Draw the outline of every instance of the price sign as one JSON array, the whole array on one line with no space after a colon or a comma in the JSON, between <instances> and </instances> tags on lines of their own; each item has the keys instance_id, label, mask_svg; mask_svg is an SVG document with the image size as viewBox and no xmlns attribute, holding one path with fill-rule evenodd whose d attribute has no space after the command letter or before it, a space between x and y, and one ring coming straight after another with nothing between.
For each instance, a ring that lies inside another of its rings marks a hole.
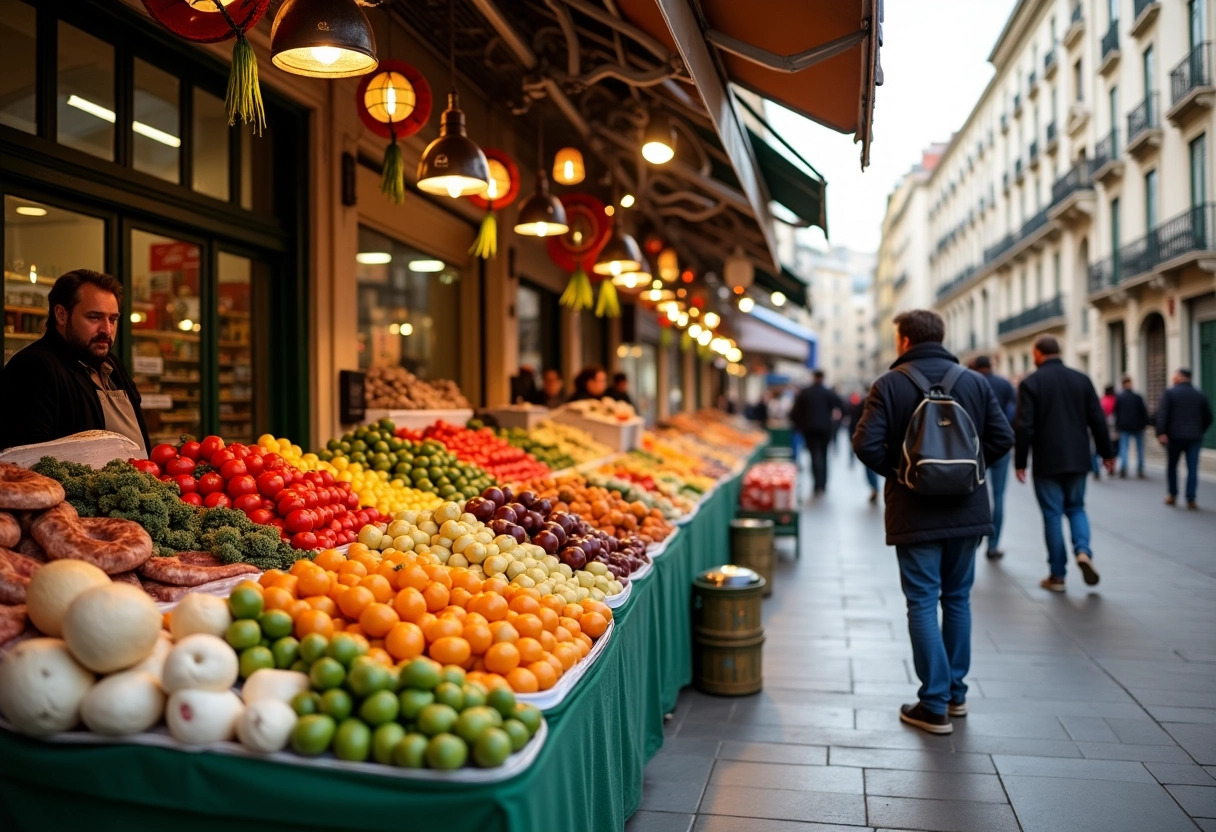
<instances>
[{"instance_id":1,"label":"price sign","mask_svg":"<svg viewBox=\"0 0 1216 832\"><path fill-rule=\"evenodd\" d=\"M164 361L162 357L158 356L133 356L132 361L133 372L138 374L151 375L161 375L164 371Z\"/></svg>"},{"instance_id":2,"label":"price sign","mask_svg":"<svg viewBox=\"0 0 1216 832\"><path fill-rule=\"evenodd\" d=\"M172 409L173 405L173 400L171 394L157 393L142 394L141 407L145 410L165 410Z\"/></svg>"}]
</instances>

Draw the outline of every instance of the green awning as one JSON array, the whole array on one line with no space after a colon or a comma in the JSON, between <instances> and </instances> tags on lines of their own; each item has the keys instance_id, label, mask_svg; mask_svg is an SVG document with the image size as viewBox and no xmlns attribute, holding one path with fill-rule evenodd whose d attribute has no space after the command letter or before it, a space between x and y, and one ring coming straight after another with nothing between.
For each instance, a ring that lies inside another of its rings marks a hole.
<instances>
[{"instance_id":1,"label":"green awning","mask_svg":"<svg viewBox=\"0 0 1216 832\"><path fill-rule=\"evenodd\" d=\"M748 132L761 173L766 183L772 200L780 204L807 226L819 226L827 236L825 182L806 166L782 153L749 128Z\"/></svg>"},{"instance_id":2,"label":"green awning","mask_svg":"<svg viewBox=\"0 0 1216 832\"><path fill-rule=\"evenodd\" d=\"M798 277L783 266L780 272L774 275L757 267L754 272L755 284L769 292L780 292L786 296L788 302L811 309L811 301L806 284Z\"/></svg>"}]
</instances>

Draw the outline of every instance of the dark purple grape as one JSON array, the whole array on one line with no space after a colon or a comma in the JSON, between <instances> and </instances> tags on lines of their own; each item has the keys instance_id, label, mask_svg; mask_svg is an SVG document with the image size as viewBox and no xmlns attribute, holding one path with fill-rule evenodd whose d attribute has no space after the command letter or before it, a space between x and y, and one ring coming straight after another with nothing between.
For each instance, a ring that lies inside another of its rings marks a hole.
<instances>
[{"instance_id":1,"label":"dark purple grape","mask_svg":"<svg viewBox=\"0 0 1216 832\"><path fill-rule=\"evenodd\" d=\"M560 550L559 560L573 570L581 569L586 565L587 561L586 555L582 549L574 546L568 546Z\"/></svg>"},{"instance_id":2,"label":"dark purple grape","mask_svg":"<svg viewBox=\"0 0 1216 832\"><path fill-rule=\"evenodd\" d=\"M518 522L518 517L515 511L509 506L503 506L496 509L492 516L494 520L502 520L514 524Z\"/></svg>"},{"instance_id":3,"label":"dark purple grape","mask_svg":"<svg viewBox=\"0 0 1216 832\"><path fill-rule=\"evenodd\" d=\"M560 547L560 543L557 537L553 532L541 529L533 538L532 542L543 549L548 554L556 554Z\"/></svg>"},{"instance_id":4,"label":"dark purple grape","mask_svg":"<svg viewBox=\"0 0 1216 832\"><path fill-rule=\"evenodd\" d=\"M502 490L496 487L489 487L482 492L482 498L487 500L493 503L497 506L503 505L506 501Z\"/></svg>"},{"instance_id":5,"label":"dark purple grape","mask_svg":"<svg viewBox=\"0 0 1216 832\"><path fill-rule=\"evenodd\" d=\"M485 498L476 497L467 501L465 510L479 521L483 523L487 523L492 519L496 509L496 504Z\"/></svg>"},{"instance_id":6,"label":"dark purple grape","mask_svg":"<svg viewBox=\"0 0 1216 832\"><path fill-rule=\"evenodd\" d=\"M518 502L527 508L531 509L538 498L535 492L526 489L516 496L516 501Z\"/></svg>"}]
</instances>

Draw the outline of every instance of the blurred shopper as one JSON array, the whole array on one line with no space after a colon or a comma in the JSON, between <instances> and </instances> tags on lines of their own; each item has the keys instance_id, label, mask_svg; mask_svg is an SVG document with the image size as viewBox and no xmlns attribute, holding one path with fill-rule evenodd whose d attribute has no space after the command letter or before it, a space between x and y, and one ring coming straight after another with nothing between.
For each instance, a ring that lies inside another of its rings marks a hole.
<instances>
[{"instance_id":1,"label":"blurred shopper","mask_svg":"<svg viewBox=\"0 0 1216 832\"><path fill-rule=\"evenodd\" d=\"M1004 504L1011 454L1007 453L987 467L987 480L991 486L993 530L987 541L986 557L990 560L1003 558L1004 553L999 546L1003 524ZM1015 388L1008 380L993 373L990 356L980 355L974 359L971 368L985 377L990 386L1007 420L1012 424L1017 404Z\"/></svg>"},{"instance_id":2,"label":"blurred shopper","mask_svg":"<svg viewBox=\"0 0 1216 832\"><path fill-rule=\"evenodd\" d=\"M541 389L535 403L551 409L559 407L566 402L566 398L563 389L564 385L560 372L555 369L548 369L543 372Z\"/></svg>"},{"instance_id":3,"label":"blurred shopper","mask_svg":"<svg viewBox=\"0 0 1216 832\"><path fill-rule=\"evenodd\" d=\"M1118 435L1119 477L1127 478L1129 463L1129 448L1134 440L1137 453L1137 478L1144 478L1144 432L1149 422L1147 407L1143 397L1134 391L1131 376L1125 376L1122 380L1122 389L1116 398L1114 409L1115 428Z\"/></svg>"},{"instance_id":4,"label":"blurred shopper","mask_svg":"<svg viewBox=\"0 0 1216 832\"><path fill-rule=\"evenodd\" d=\"M895 317L897 361L872 386L852 442L860 461L886 478L886 543L895 545L907 607L915 670L921 683L917 704L901 706L900 720L934 734L952 733L951 716L965 717L967 685L963 681L969 670L971 621L969 595L974 577L975 554L982 537L992 533L991 510L986 491L981 487L964 496L919 495L897 477L908 425L924 399L920 388L900 367L918 370L930 384L941 384L958 366L957 358L943 347L944 325L940 315L928 310L911 310ZM978 374L963 370L949 392L968 415L982 444L985 463L990 464L1009 452L1014 436L991 388ZM938 624L938 605L942 608L942 623Z\"/></svg>"},{"instance_id":5,"label":"blurred shopper","mask_svg":"<svg viewBox=\"0 0 1216 832\"><path fill-rule=\"evenodd\" d=\"M1015 468L1019 482L1026 483L1028 458L1033 451L1035 495L1042 511L1050 575L1039 583L1042 588L1055 592L1064 592L1067 558L1062 519L1067 515L1077 565L1087 585L1097 585L1099 576L1093 564L1089 525L1084 502L1087 476L1091 468L1090 437L1108 472L1113 473L1115 462L1105 415L1092 383L1086 375L1063 365L1058 340L1050 336L1042 336L1034 342L1033 355L1037 370L1022 381L1018 389L1018 406L1014 425L1016 437Z\"/></svg>"},{"instance_id":6,"label":"blurred shopper","mask_svg":"<svg viewBox=\"0 0 1216 832\"><path fill-rule=\"evenodd\" d=\"M624 373L619 372L614 375L612 387L607 392L607 396L617 401L626 403L631 406L635 406L633 401L628 392L628 376Z\"/></svg>"},{"instance_id":7,"label":"blurred shopper","mask_svg":"<svg viewBox=\"0 0 1216 832\"><path fill-rule=\"evenodd\" d=\"M814 495L825 493L827 481L827 453L842 407L842 402L834 391L824 384L824 372L816 370L813 375L813 383L799 392L795 398L790 415L791 424L804 438L811 456Z\"/></svg>"},{"instance_id":8,"label":"blurred shopper","mask_svg":"<svg viewBox=\"0 0 1216 832\"><path fill-rule=\"evenodd\" d=\"M1114 411L1117 399L1113 385L1106 385L1099 401L1106 421L1107 431L1113 447L1117 448L1118 438L1114 423ZM1096 481L1100 480L1103 460L1096 447L1091 444L1092 470Z\"/></svg>"},{"instance_id":9,"label":"blurred shopper","mask_svg":"<svg viewBox=\"0 0 1216 832\"><path fill-rule=\"evenodd\" d=\"M1162 394L1157 410L1156 430L1159 442L1167 448L1167 481L1168 495L1165 501L1166 505L1175 505L1178 493L1177 468L1180 457L1185 456L1187 465L1186 500L1189 509L1197 509L1197 493L1199 458L1203 435L1212 424L1213 416L1211 405L1205 395L1192 385L1192 374L1189 369L1179 368L1173 378L1173 386Z\"/></svg>"},{"instance_id":10,"label":"blurred shopper","mask_svg":"<svg viewBox=\"0 0 1216 832\"><path fill-rule=\"evenodd\" d=\"M534 368L528 365L522 365L518 374L510 379L510 395L512 404L527 404L534 403L540 392L537 386Z\"/></svg>"},{"instance_id":11,"label":"blurred shopper","mask_svg":"<svg viewBox=\"0 0 1216 832\"><path fill-rule=\"evenodd\" d=\"M590 366L580 371L574 382L574 390L568 401L573 402L588 399L598 399L603 398L607 389L607 379L605 371L597 366Z\"/></svg>"},{"instance_id":12,"label":"blurred shopper","mask_svg":"<svg viewBox=\"0 0 1216 832\"><path fill-rule=\"evenodd\" d=\"M850 437L855 433L863 412L865 400L873 386L867 385L865 393L853 393L848 404L848 432ZM877 504L879 483L879 477L877 473L863 462L862 465L866 481L870 489L869 503ZM856 457L855 450L852 457Z\"/></svg>"}]
</instances>

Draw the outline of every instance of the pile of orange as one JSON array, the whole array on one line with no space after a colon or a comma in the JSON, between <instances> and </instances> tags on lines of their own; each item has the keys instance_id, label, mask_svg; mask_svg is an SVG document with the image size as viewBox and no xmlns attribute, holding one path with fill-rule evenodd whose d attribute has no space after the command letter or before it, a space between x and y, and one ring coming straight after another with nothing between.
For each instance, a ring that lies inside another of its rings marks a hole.
<instances>
[{"instance_id":1,"label":"pile of orange","mask_svg":"<svg viewBox=\"0 0 1216 832\"><path fill-rule=\"evenodd\" d=\"M391 551L384 556L357 543L345 555L336 550L324 550L313 560L298 560L288 572L269 570L258 579L266 610L283 609L292 616L297 639L315 632L330 638L338 631L365 637L370 645L369 655L390 666L425 655L444 665L457 665L468 671L468 678L488 686L506 684L519 694L546 690L592 650L593 642L605 633L613 616L609 606L589 599L576 604L495 578L484 579L466 569L442 565L434 555Z\"/></svg>"}]
</instances>

